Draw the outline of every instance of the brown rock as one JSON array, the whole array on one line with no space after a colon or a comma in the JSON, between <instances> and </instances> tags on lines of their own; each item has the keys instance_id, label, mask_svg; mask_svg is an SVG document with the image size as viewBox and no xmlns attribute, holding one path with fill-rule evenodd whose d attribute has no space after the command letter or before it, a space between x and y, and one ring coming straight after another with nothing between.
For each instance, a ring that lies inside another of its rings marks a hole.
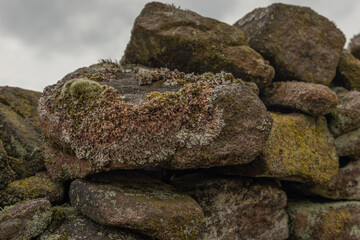
<instances>
[{"instance_id":1,"label":"brown rock","mask_svg":"<svg viewBox=\"0 0 360 240\"><path fill-rule=\"evenodd\" d=\"M360 60L356 58L347 50L343 50L340 57L338 68L338 75L336 79L336 83L348 89L353 90L360 90Z\"/></svg>"},{"instance_id":2,"label":"brown rock","mask_svg":"<svg viewBox=\"0 0 360 240\"><path fill-rule=\"evenodd\" d=\"M347 91L346 89L338 87L334 89L338 97L339 103L334 111L330 114L329 121L329 129L336 137L349 132L355 130L360 127L360 92L356 91Z\"/></svg>"},{"instance_id":3,"label":"brown rock","mask_svg":"<svg viewBox=\"0 0 360 240\"><path fill-rule=\"evenodd\" d=\"M339 156L360 156L360 128L356 130L345 134L344 134L340 136L335 139L335 143L336 151Z\"/></svg>"},{"instance_id":4,"label":"brown rock","mask_svg":"<svg viewBox=\"0 0 360 240\"><path fill-rule=\"evenodd\" d=\"M5 180L0 183L0 189L6 186L6 184L15 178L22 178L30 176L43 169L44 169L43 143L40 139L41 132L39 119L37 112L37 106L41 93L18 88L6 87L0 87L0 171L0 179Z\"/></svg>"},{"instance_id":5,"label":"brown rock","mask_svg":"<svg viewBox=\"0 0 360 240\"><path fill-rule=\"evenodd\" d=\"M35 199L20 203L19 203L7 208L0 212L0 239L13 240L26 240L31 239L42 233L48 225L50 223L52 215L50 202L44 199Z\"/></svg>"},{"instance_id":6,"label":"brown rock","mask_svg":"<svg viewBox=\"0 0 360 240\"><path fill-rule=\"evenodd\" d=\"M293 109L297 110L316 116L323 115L327 114L336 108L338 101L336 94L332 90L326 86L318 84L292 81L293 82L274 82L271 87L264 92L264 96L263 100L266 106L275 107L280 107Z\"/></svg>"},{"instance_id":7,"label":"brown rock","mask_svg":"<svg viewBox=\"0 0 360 240\"><path fill-rule=\"evenodd\" d=\"M349 46L348 48L352 55L359 59L360 59L360 34L358 34L354 36L350 41Z\"/></svg>"},{"instance_id":8,"label":"brown rock","mask_svg":"<svg viewBox=\"0 0 360 240\"><path fill-rule=\"evenodd\" d=\"M237 174L246 176L263 177L273 177L291 181L306 182L310 184L323 184L330 180L338 171L339 162L335 150L333 137L328 131L325 117L318 117L316 118L301 114L280 114L272 113L273 121L273 127L262 155L252 162L246 165L226 167L222 170L227 174Z\"/></svg>"},{"instance_id":9,"label":"brown rock","mask_svg":"<svg viewBox=\"0 0 360 240\"><path fill-rule=\"evenodd\" d=\"M234 27L210 18L203 17L189 10L184 11L173 6L156 2L152 2L147 4L135 21L130 42L126 49L122 63L139 64L154 67L162 67L166 66L172 69L178 69L185 72L193 72L202 73L210 71L215 73L222 71L231 72L235 76L245 80L255 82L262 89L270 84L274 75L274 69L256 52L248 46L246 40L242 31Z\"/></svg>"},{"instance_id":10,"label":"brown rock","mask_svg":"<svg viewBox=\"0 0 360 240\"><path fill-rule=\"evenodd\" d=\"M50 143L47 152L49 161L45 164L52 179L66 179L86 176L91 173L113 169L133 169L162 165L172 169L205 168L216 166L244 164L253 160L262 150L271 128L272 120L264 105L258 97L255 84L246 83L226 73L196 75L162 69L126 68L115 64L103 63L80 69L67 76L57 84L46 88L38 106L44 132ZM65 153L57 153L56 149L63 149ZM75 155L77 159L69 157L69 155Z\"/></svg>"},{"instance_id":11,"label":"brown rock","mask_svg":"<svg viewBox=\"0 0 360 240\"><path fill-rule=\"evenodd\" d=\"M196 239L199 230L204 218L203 212L198 204L189 196L178 192L171 186L150 178L142 174L124 172L117 175L111 175L107 174L101 177L94 177L93 182L78 179L72 182L70 189L70 203L82 213L98 223L111 226L115 226L133 229L146 235L160 239Z\"/></svg>"},{"instance_id":12,"label":"brown rock","mask_svg":"<svg viewBox=\"0 0 360 240\"><path fill-rule=\"evenodd\" d=\"M360 224L360 202L344 202L322 203L300 202L290 203L289 202L287 211L289 215L290 223L290 239L313 240L332 240L337 239L356 240L360 238L359 226Z\"/></svg>"},{"instance_id":13,"label":"brown rock","mask_svg":"<svg viewBox=\"0 0 360 240\"><path fill-rule=\"evenodd\" d=\"M258 8L249 13L233 25L242 29L248 38L250 46L262 55L265 59L269 60L276 70L276 77L282 81L290 80L290 79L307 82L329 85L332 80L335 76L340 54L345 43L345 36L335 25L335 24L309 8L277 3L265 8Z\"/></svg>"},{"instance_id":14,"label":"brown rock","mask_svg":"<svg viewBox=\"0 0 360 240\"><path fill-rule=\"evenodd\" d=\"M231 239L246 240L250 239L255 240L262 240L275 239L279 240L288 238L288 217L284 209L287 201L286 195L273 181L258 180L247 178L226 178L212 177L202 174L196 174L191 176L186 176L174 179L172 184L194 197L203 210L205 216L205 220L199 233L198 240L206 240L210 239L225 240Z\"/></svg>"}]
</instances>

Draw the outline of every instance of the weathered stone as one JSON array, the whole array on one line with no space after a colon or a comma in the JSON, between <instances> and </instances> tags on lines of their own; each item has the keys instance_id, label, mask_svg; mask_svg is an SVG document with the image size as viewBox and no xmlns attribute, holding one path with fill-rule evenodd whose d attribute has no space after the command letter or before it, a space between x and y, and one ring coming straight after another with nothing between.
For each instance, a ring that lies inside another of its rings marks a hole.
<instances>
[{"instance_id":1,"label":"weathered stone","mask_svg":"<svg viewBox=\"0 0 360 240\"><path fill-rule=\"evenodd\" d=\"M356 91L347 91L346 89L339 87L334 89L338 97L339 103L334 111L330 114L329 119L329 129L336 137L349 132L355 130L360 127L360 92Z\"/></svg>"},{"instance_id":2,"label":"weathered stone","mask_svg":"<svg viewBox=\"0 0 360 240\"><path fill-rule=\"evenodd\" d=\"M360 59L360 34L355 35L350 41L349 46L349 48L348 46L350 52L351 52L352 55L359 59Z\"/></svg>"},{"instance_id":3,"label":"weathered stone","mask_svg":"<svg viewBox=\"0 0 360 240\"><path fill-rule=\"evenodd\" d=\"M246 240L250 239L255 240L262 240L275 239L279 240L288 238L288 217L285 210L287 200L286 195L274 182L270 181L247 178L228 178L212 177L202 174L193 175L176 178L170 183L194 197L201 207L205 215L205 219L197 239L202 240L214 239L221 240L235 239L242 240Z\"/></svg>"},{"instance_id":4,"label":"weathered stone","mask_svg":"<svg viewBox=\"0 0 360 240\"><path fill-rule=\"evenodd\" d=\"M338 68L338 74L335 80L335 82L339 85L343 86L348 89L353 90L360 90L360 60L356 58L347 50L343 50L340 57Z\"/></svg>"},{"instance_id":5,"label":"weathered stone","mask_svg":"<svg viewBox=\"0 0 360 240\"><path fill-rule=\"evenodd\" d=\"M226 167L222 170L228 174L237 174L246 176L263 177L273 177L293 181L306 182L310 184L324 184L337 174L339 164L334 145L334 141L332 136L328 131L325 117L321 116L316 118L306 115L294 113L292 114L280 114L272 113L273 121L273 127L262 155L252 162L246 165Z\"/></svg>"},{"instance_id":6,"label":"weathered stone","mask_svg":"<svg viewBox=\"0 0 360 240\"><path fill-rule=\"evenodd\" d=\"M299 82L294 81L290 82L275 82L264 92L264 96L263 100L266 106L288 108L298 110L315 116L328 114L330 112L335 109L338 102L336 94L328 87L323 85L311 83Z\"/></svg>"},{"instance_id":7,"label":"weathered stone","mask_svg":"<svg viewBox=\"0 0 360 240\"><path fill-rule=\"evenodd\" d=\"M292 188L302 192L306 195L318 195L326 198L333 199L359 200L360 200L360 160L354 160L356 161L351 161L345 166L340 168L336 176L332 178L329 182L324 185L309 186L305 184L292 184L291 187Z\"/></svg>"},{"instance_id":8,"label":"weathered stone","mask_svg":"<svg viewBox=\"0 0 360 240\"><path fill-rule=\"evenodd\" d=\"M53 203L59 202L63 200L64 196L64 186L60 183L56 183L52 182L46 172L35 173L35 176L30 177L22 179L16 180L8 184L6 188L0 191L0 206L11 205L21 201L32 199L40 198L44 198L48 200Z\"/></svg>"},{"instance_id":9,"label":"weathered stone","mask_svg":"<svg viewBox=\"0 0 360 240\"><path fill-rule=\"evenodd\" d=\"M245 80L255 82L262 89L270 84L274 75L274 70L262 56L249 47L242 31L234 27L210 18L203 17L189 10L182 10L170 5L164 4L157 2L153 2L147 4L137 18L133 26L131 39L127 47L122 61L123 63L140 64L145 66L158 67L168 66L171 69L176 69L187 72L195 72L199 73L210 72L218 72L222 71L231 72L235 76Z\"/></svg>"},{"instance_id":10,"label":"weathered stone","mask_svg":"<svg viewBox=\"0 0 360 240\"><path fill-rule=\"evenodd\" d=\"M102 176L93 177L92 182L78 179L72 182L70 189L70 200L72 205L77 208L80 212L89 217L98 223L111 226L115 226L133 229L143 234L154 237L158 239L196 239L199 230L204 218L203 212L198 204L189 196L176 191L172 186L163 183L157 180L145 176L147 175L132 172L128 173L123 172L116 175L105 174Z\"/></svg>"},{"instance_id":11,"label":"weathered stone","mask_svg":"<svg viewBox=\"0 0 360 240\"><path fill-rule=\"evenodd\" d=\"M245 83L229 74L221 73L215 75L208 73L201 75L187 74L166 69L125 68L115 64L103 63L80 69L67 76L57 84L46 88L39 105L39 111L45 136L50 140L46 166L52 179L64 179L82 177L91 173L112 169L132 169L150 167L161 165L174 169L203 168L218 166L244 164L254 160L262 150L271 128L272 120L264 105L258 97L255 84ZM66 153L58 153L55 149L61 149ZM66 154L77 156L71 159Z\"/></svg>"},{"instance_id":12,"label":"weathered stone","mask_svg":"<svg viewBox=\"0 0 360 240\"><path fill-rule=\"evenodd\" d=\"M7 169L12 168L8 171L15 173L15 178L23 178L34 174L44 168L43 158L43 145L40 139L41 130L37 110L38 99L40 98L41 93L18 88L6 87L0 87L0 142L1 140L0 149L5 148L0 151L0 161L0 165L5 164ZM0 173L0 177L4 179L3 173ZM6 184L1 183L0 186L4 187Z\"/></svg>"},{"instance_id":13,"label":"weathered stone","mask_svg":"<svg viewBox=\"0 0 360 240\"><path fill-rule=\"evenodd\" d=\"M19 203L7 208L0 212L0 239L13 240L28 240L33 238L42 233L48 225L50 223L52 215L50 202L44 199L35 199L20 203Z\"/></svg>"},{"instance_id":14,"label":"weathered stone","mask_svg":"<svg viewBox=\"0 0 360 240\"><path fill-rule=\"evenodd\" d=\"M360 156L360 128L356 130L342 135L336 138L335 141L336 153L337 151L338 156Z\"/></svg>"},{"instance_id":15,"label":"weathered stone","mask_svg":"<svg viewBox=\"0 0 360 240\"><path fill-rule=\"evenodd\" d=\"M336 27L334 23L309 8L277 3L265 8L258 8L249 13L233 25L244 31L245 35L248 37L249 45L258 52L273 65L276 71L276 78L283 81L290 80L295 80L329 85L335 76L340 54L345 43L345 35Z\"/></svg>"},{"instance_id":16,"label":"weathered stone","mask_svg":"<svg viewBox=\"0 0 360 240\"><path fill-rule=\"evenodd\" d=\"M3 142L0 139L0 189L4 188L9 183L15 179L16 175L15 173L9 165L9 159L6 152L4 148Z\"/></svg>"},{"instance_id":17,"label":"weathered stone","mask_svg":"<svg viewBox=\"0 0 360 240\"><path fill-rule=\"evenodd\" d=\"M360 231L359 227L360 223L360 202L344 202L322 203L300 202L295 202L293 203L289 203L287 211L289 215L290 233L290 239L305 240L331 240L338 239L355 240L360 239Z\"/></svg>"},{"instance_id":18,"label":"weathered stone","mask_svg":"<svg viewBox=\"0 0 360 240\"><path fill-rule=\"evenodd\" d=\"M91 239L92 240L114 240L112 239L121 240L143 240L147 239L136 233L131 233L127 230L116 228L100 225L96 223L88 218L80 214L74 207L57 206L52 208L53 215L53 219L50 225L44 234L39 237L38 236L38 240L60 240L64 239L85 240Z\"/></svg>"}]
</instances>

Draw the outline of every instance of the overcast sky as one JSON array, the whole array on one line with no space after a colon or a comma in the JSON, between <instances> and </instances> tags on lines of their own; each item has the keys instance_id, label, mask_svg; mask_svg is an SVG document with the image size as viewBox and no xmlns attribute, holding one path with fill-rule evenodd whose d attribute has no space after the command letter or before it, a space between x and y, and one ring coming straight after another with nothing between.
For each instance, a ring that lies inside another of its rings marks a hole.
<instances>
[{"instance_id":1,"label":"overcast sky","mask_svg":"<svg viewBox=\"0 0 360 240\"><path fill-rule=\"evenodd\" d=\"M117 60L121 59L126 45L130 38L131 29L134 21L145 4L151 1L141 0L0 0L0 86L6 85L41 91L46 86L55 83L68 73L73 71L80 67L87 66L96 62L100 59L112 58ZM161 2L173 3L183 9L189 9L207 17L211 17L227 23L232 24L242 17L247 13L257 7L267 6L275 2L280 2L305 6L309 6L317 12L335 22L344 33L348 40L354 35L360 32L360 0L291 0L287 1L253 0L165 0Z\"/></svg>"}]
</instances>

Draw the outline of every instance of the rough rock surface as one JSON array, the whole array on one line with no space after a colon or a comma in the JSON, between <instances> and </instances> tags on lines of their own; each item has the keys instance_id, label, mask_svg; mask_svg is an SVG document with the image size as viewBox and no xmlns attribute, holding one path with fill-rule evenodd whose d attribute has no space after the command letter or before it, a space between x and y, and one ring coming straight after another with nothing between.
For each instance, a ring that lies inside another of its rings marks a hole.
<instances>
[{"instance_id":1,"label":"rough rock surface","mask_svg":"<svg viewBox=\"0 0 360 240\"><path fill-rule=\"evenodd\" d=\"M248 37L249 45L258 52L273 65L276 71L276 78L283 81L290 80L295 80L329 85L332 80L335 76L340 54L345 43L345 36L335 25L335 24L309 8L278 3L265 8L258 8L249 13L233 25L244 31L245 35Z\"/></svg>"},{"instance_id":2,"label":"rough rock surface","mask_svg":"<svg viewBox=\"0 0 360 240\"><path fill-rule=\"evenodd\" d=\"M299 202L294 203L289 203L287 211L289 215L290 233L290 239L303 240L340 240L344 239L349 240L355 240L360 239L360 233L359 229L360 221L360 202L345 202L323 203Z\"/></svg>"},{"instance_id":3,"label":"rough rock surface","mask_svg":"<svg viewBox=\"0 0 360 240\"><path fill-rule=\"evenodd\" d=\"M356 58L347 50L343 50L340 57L338 68L338 75L335 80L336 83L348 89L353 90L360 90L360 60Z\"/></svg>"},{"instance_id":4,"label":"rough rock surface","mask_svg":"<svg viewBox=\"0 0 360 240\"><path fill-rule=\"evenodd\" d=\"M360 59L360 34L357 34L357 35L353 37L350 41L349 46L348 48L352 55L359 59Z\"/></svg>"},{"instance_id":5,"label":"rough rock surface","mask_svg":"<svg viewBox=\"0 0 360 240\"><path fill-rule=\"evenodd\" d=\"M300 82L293 81L291 82L274 82L271 87L265 90L263 100L266 106L274 107L278 107L297 110L316 116L328 114L330 112L335 109L336 105L338 104L338 100L336 95L329 87L319 84Z\"/></svg>"},{"instance_id":6,"label":"rough rock surface","mask_svg":"<svg viewBox=\"0 0 360 240\"><path fill-rule=\"evenodd\" d=\"M47 227L51 220L52 215L50 202L44 199L34 199L25 202L19 203L7 208L0 212L0 239L13 240L28 240L33 238L42 233L45 228Z\"/></svg>"},{"instance_id":7,"label":"rough rock surface","mask_svg":"<svg viewBox=\"0 0 360 240\"><path fill-rule=\"evenodd\" d=\"M92 182L78 179L72 182L70 189L70 203L82 213L100 224L129 228L149 236L159 239L196 239L199 230L204 218L203 212L195 200L189 196L176 191L173 187L139 173L126 173L124 172L117 175L111 175L107 174L103 176L93 177Z\"/></svg>"},{"instance_id":8,"label":"rough rock surface","mask_svg":"<svg viewBox=\"0 0 360 240\"><path fill-rule=\"evenodd\" d=\"M37 240L48 240L53 239L60 240L64 239L69 240L115 240L144 240L147 239L135 233L131 233L127 230L100 225L79 213L74 207L57 206L52 208L53 215L53 219L50 225L44 234L42 234Z\"/></svg>"},{"instance_id":9,"label":"rough rock surface","mask_svg":"<svg viewBox=\"0 0 360 240\"><path fill-rule=\"evenodd\" d=\"M32 199L40 198L44 198L48 200L53 203L59 202L63 200L65 192L64 185L60 183L56 183L52 182L46 172L39 172L34 176L22 179L16 180L7 185L7 187L0 191L0 206L11 205L21 201Z\"/></svg>"},{"instance_id":10,"label":"rough rock surface","mask_svg":"<svg viewBox=\"0 0 360 240\"><path fill-rule=\"evenodd\" d=\"M281 191L277 185L272 182L247 178L227 178L213 177L203 174L192 175L176 178L170 183L195 198L201 207L205 215L205 219L197 239L202 240L214 239L221 240L235 239L242 240L246 240L250 239L255 240L262 240L275 239L280 240L288 238L288 217L285 210L287 200L285 192Z\"/></svg>"},{"instance_id":11,"label":"rough rock surface","mask_svg":"<svg viewBox=\"0 0 360 240\"><path fill-rule=\"evenodd\" d=\"M360 92L356 91L347 91L345 88L338 87L333 90L336 92L339 102L335 110L330 114L329 121L329 129L336 137L349 132L355 130L360 127Z\"/></svg>"},{"instance_id":12,"label":"rough rock surface","mask_svg":"<svg viewBox=\"0 0 360 240\"><path fill-rule=\"evenodd\" d=\"M307 195L318 195L326 198L333 199L359 200L360 200L360 160L355 160L350 162L345 166L340 168L336 176L332 178L329 182L324 185L312 186L308 186L304 184L298 185L291 185L291 187L300 191Z\"/></svg>"},{"instance_id":13,"label":"rough rock surface","mask_svg":"<svg viewBox=\"0 0 360 240\"><path fill-rule=\"evenodd\" d=\"M334 145L334 140L332 136L328 131L325 117L319 117L315 118L310 116L295 113L291 114L280 114L272 113L273 121L273 127L262 155L252 162L246 165L240 166L224 167L223 172L229 174L236 174L248 176L263 177L274 177L292 181L306 182L312 184L324 184L337 174L339 164Z\"/></svg>"},{"instance_id":14,"label":"rough rock surface","mask_svg":"<svg viewBox=\"0 0 360 240\"><path fill-rule=\"evenodd\" d=\"M336 153L337 151L338 156L353 156L357 157L360 156L360 128L356 130L342 135L336 138L335 141Z\"/></svg>"},{"instance_id":15,"label":"rough rock surface","mask_svg":"<svg viewBox=\"0 0 360 240\"><path fill-rule=\"evenodd\" d=\"M244 164L253 160L262 150L271 128L272 120L264 105L258 97L255 84L247 83L235 78L231 74L221 73L215 75L208 73L201 75L187 74L166 69L125 68L116 64L104 63L80 69L70 74L55 85L46 88L39 104L39 112L45 136L50 140L50 149L64 149L65 154L75 155L79 159L70 162L57 153L49 149L47 168L52 178L64 179L80 177L107 169L129 169L151 167L162 165L172 169L205 168L216 166Z\"/></svg>"},{"instance_id":16,"label":"rough rock surface","mask_svg":"<svg viewBox=\"0 0 360 240\"><path fill-rule=\"evenodd\" d=\"M237 28L213 19L203 17L189 10L184 11L173 6L156 2L152 2L147 4L135 21L132 31L131 39L125 51L123 62L129 64L140 64L145 66L158 67L167 67L171 69L177 69L186 72L195 72L199 73L210 72L218 72L222 71L231 72L235 76L245 80L255 82L261 89L270 84L274 75L274 70L262 56L249 47L242 31Z\"/></svg>"},{"instance_id":17,"label":"rough rock surface","mask_svg":"<svg viewBox=\"0 0 360 240\"><path fill-rule=\"evenodd\" d=\"M33 175L36 172L44 168L43 157L42 143L40 139L41 130L37 110L38 99L40 99L41 93L18 88L6 87L0 87L0 179L3 179L7 183L15 177L17 178L21 178ZM1 188L6 186L5 182L0 182L0 188Z\"/></svg>"}]
</instances>

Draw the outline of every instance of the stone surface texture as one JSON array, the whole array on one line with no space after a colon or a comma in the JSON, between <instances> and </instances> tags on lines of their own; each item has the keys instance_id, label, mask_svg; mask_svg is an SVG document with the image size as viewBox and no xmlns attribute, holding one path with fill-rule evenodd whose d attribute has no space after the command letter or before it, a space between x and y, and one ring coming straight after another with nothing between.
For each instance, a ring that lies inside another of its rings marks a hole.
<instances>
[{"instance_id":1,"label":"stone surface texture","mask_svg":"<svg viewBox=\"0 0 360 240\"><path fill-rule=\"evenodd\" d=\"M255 82L262 89L270 84L274 75L274 69L263 59L261 55L249 47L242 31L237 28L210 18L203 17L189 10L182 10L173 6L156 2L152 2L147 4L135 21L132 31L131 39L127 47L122 61L127 64L139 64L151 67L166 67L186 72L195 72L199 73L210 72L216 73L222 71L231 72L235 76L244 80Z\"/></svg>"},{"instance_id":2,"label":"stone surface texture","mask_svg":"<svg viewBox=\"0 0 360 240\"><path fill-rule=\"evenodd\" d=\"M289 215L290 233L290 239L303 240L355 240L360 239L360 233L359 229L360 221L360 202L348 202L319 203L303 202L289 203L287 211Z\"/></svg>"},{"instance_id":3,"label":"stone surface texture","mask_svg":"<svg viewBox=\"0 0 360 240\"><path fill-rule=\"evenodd\" d=\"M6 208L0 212L0 239L9 240L28 240L33 238L37 236L43 232L50 222L52 217L51 206L50 201L43 199L35 199L16 204L10 207Z\"/></svg>"},{"instance_id":4,"label":"stone surface texture","mask_svg":"<svg viewBox=\"0 0 360 240\"><path fill-rule=\"evenodd\" d=\"M23 89L10 87L0 87L0 181L0 189L6 186L11 181L16 178L22 178L30 176L34 174L38 171L44 168L43 144L40 138L41 131L39 119L37 112L37 106L41 93Z\"/></svg>"},{"instance_id":5,"label":"stone surface texture","mask_svg":"<svg viewBox=\"0 0 360 240\"><path fill-rule=\"evenodd\" d=\"M340 136L335 139L335 145L337 154L342 157L348 156L359 157L360 155L360 128L358 129L342 135Z\"/></svg>"},{"instance_id":6,"label":"stone surface texture","mask_svg":"<svg viewBox=\"0 0 360 240\"><path fill-rule=\"evenodd\" d=\"M93 178L93 182L78 179L72 182L70 189L70 200L72 205L82 213L98 223L110 226L114 226L133 229L143 234L160 239L168 240L173 239L196 239L201 225L204 219L203 213L199 205L190 196L178 192L171 186L145 176L134 173L120 173L117 175L106 175Z\"/></svg>"},{"instance_id":7,"label":"stone surface texture","mask_svg":"<svg viewBox=\"0 0 360 240\"><path fill-rule=\"evenodd\" d=\"M279 107L289 109L293 109L307 113L314 116L325 115L329 113L337 107L338 101L336 94L328 87L320 84L309 83L292 81L293 82L275 82L267 89L264 92L263 100L266 106L275 107Z\"/></svg>"},{"instance_id":8,"label":"stone surface texture","mask_svg":"<svg viewBox=\"0 0 360 240\"><path fill-rule=\"evenodd\" d=\"M255 240L262 240L275 239L280 240L288 238L288 217L285 210L287 199L285 192L281 191L275 182L244 178L235 178L213 177L202 174L195 174L188 176L180 177L173 180L172 184L193 197L200 205L205 215L205 220L199 233L198 240L206 240L211 239L224 240L231 239L246 240L250 239Z\"/></svg>"},{"instance_id":9,"label":"stone surface texture","mask_svg":"<svg viewBox=\"0 0 360 240\"><path fill-rule=\"evenodd\" d=\"M345 88L338 87L333 90L336 92L339 102L335 110L330 114L329 119L329 130L333 133L335 137L342 135L351 131L355 130L360 127L360 92L356 91L347 91Z\"/></svg>"},{"instance_id":10,"label":"stone surface texture","mask_svg":"<svg viewBox=\"0 0 360 240\"><path fill-rule=\"evenodd\" d=\"M345 36L336 26L333 22L318 14L310 8L276 3L264 8L258 8L249 13L233 25L239 27L245 34L248 39L250 46L258 52L273 65L276 70L276 78L282 81L293 80L329 85L335 76L341 52L345 43Z\"/></svg>"},{"instance_id":11,"label":"stone surface texture","mask_svg":"<svg viewBox=\"0 0 360 240\"><path fill-rule=\"evenodd\" d=\"M352 55L359 59L360 59L360 34L358 34L354 36L350 41L348 48Z\"/></svg>"},{"instance_id":12,"label":"stone surface texture","mask_svg":"<svg viewBox=\"0 0 360 240\"><path fill-rule=\"evenodd\" d=\"M343 86L348 89L353 90L360 90L360 60L355 57L347 50L343 50L340 57L338 68L338 75L336 79L336 82L342 86Z\"/></svg>"},{"instance_id":13,"label":"stone surface texture","mask_svg":"<svg viewBox=\"0 0 360 240\"><path fill-rule=\"evenodd\" d=\"M39 198L44 198L48 200L53 203L61 202L64 198L65 192L64 185L60 183L53 183L46 172L40 172L32 176L27 178L16 180L7 185L7 187L0 191L0 206L5 206L14 204L21 201Z\"/></svg>"},{"instance_id":14,"label":"stone surface texture","mask_svg":"<svg viewBox=\"0 0 360 240\"><path fill-rule=\"evenodd\" d=\"M260 177L271 177L280 178L286 180L304 182L311 184L324 184L337 174L339 165L338 157L335 150L333 137L328 131L325 117L313 117L297 113L287 114L282 114L272 113L273 121L273 127L262 155L248 165L227 167L223 168L224 173Z\"/></svg>"},{"instance_id":15,"label":"stone surface texture","mask_svg":"<svg viewBox=\"0 0 360 240\"><path fill-rule=\"evenodd\" d=\"M64 179L80 177L107 169L132 169L150 167L161 165L171 169L205 168L216 166L244 164L254 160L261 152L271 129L272 119L259 97L255 84L246 83L226 73L194 75L166 69L126 68L116 64L104 63L80 69L70 74L56 84L46 88L39 104L39 112L45 136L49 141L47 155L47 168L52 178ZM64 154L75 155L78 160L62 160L64 156L52 149L63 149Z\"/></svg>"}]
</instances>

